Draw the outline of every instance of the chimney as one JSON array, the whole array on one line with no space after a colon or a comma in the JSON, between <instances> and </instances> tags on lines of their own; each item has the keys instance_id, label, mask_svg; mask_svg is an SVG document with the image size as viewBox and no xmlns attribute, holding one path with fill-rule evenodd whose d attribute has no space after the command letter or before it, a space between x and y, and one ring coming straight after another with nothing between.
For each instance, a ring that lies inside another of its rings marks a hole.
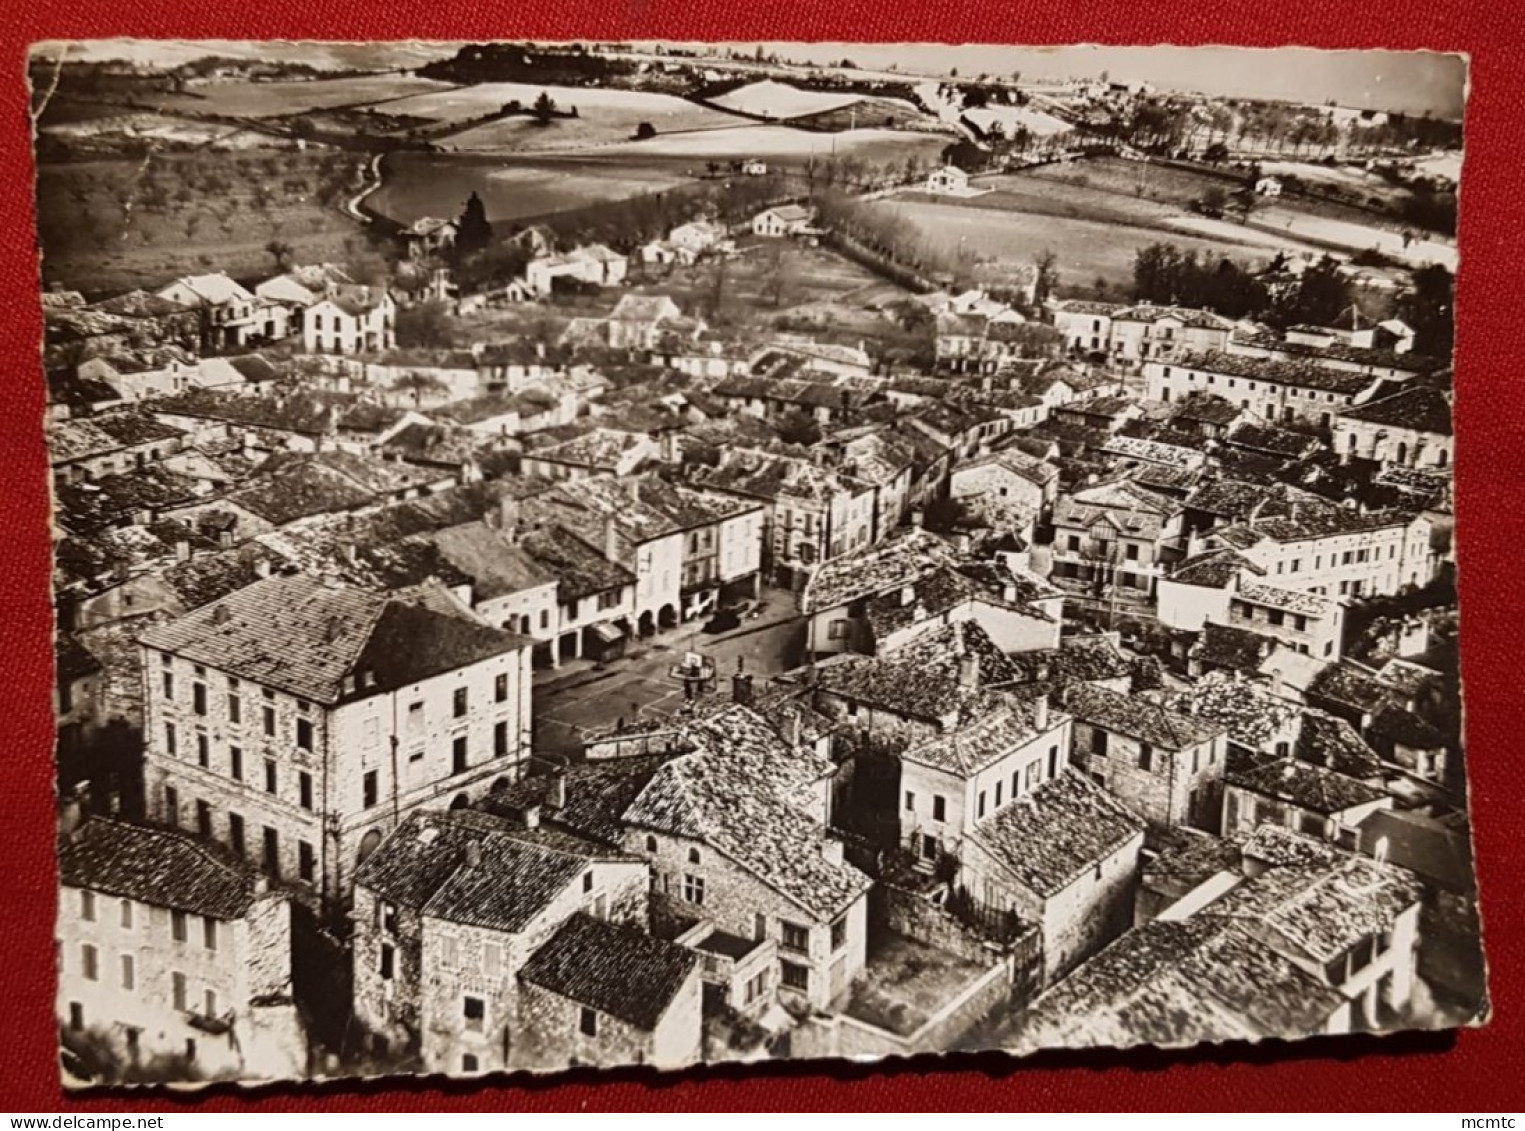
<instances>
[{"instance_id":1,"label":"chimney","mask_svg":"<svg viewBox=\"0 0 1525 1131\"><path fill-rule=\"evenodd\" d=\"M536 356L538 360L544 360L546 355L546 347L544 342L536 342Z\"/></svg>"},{"instance_id":2,"label":"chimney","mask_svg":"<svg viewBox=\"0 0 1525 1131\"><path fill-rule=\"evenodd\" d=\"M839 840L827 836L821 842L823 858L830 864L841 866L844 862L843 843Z\"/></svg>"},{"instance_id":3,"label":"chimney","mask_svg":"<svg viewBox=\"0 0 1525 1131\"><path fill-rule=\"evenodd\" d=\"M961 556L965 556L969 555L971 548L971 536L966 532L961 532L955 535L954 543L956 552Z\"/></svg>"},{"instance_id":4,"label":"chimney","mask_svg":"<svg viewBox=\"0 0 1525 1131\"><path fill-rule=\"evenodd\" d=\"M271 567L269 559L261 557L254 562L254 570L256 577L261 579L268 578L271 572Z\"/></svg>"},{"instance_id":5,"label":"chimney","mask_svg":"<svg viewBox=\"0 0 1525 1131\"><path fill-rule=\"evenodd\" d=\"M481 866L482 861L480 841L472 840L465 845L465 863L467 867L476 868Z\"/></svg>"},{"instance_id":6,"label":"chimney","mask_svg":"<svg viewBox=\"0 0 1525 1131\"><path fill-rule=\"evenodd\" d=\"M916 596L914 584L907 583L901 587L900 596L900 603L902 607L908 607L914 603Z\"/></svg>"},{"instance_id":7,"label":"chimney","mask_svg":"<svg viewBox=\"0 0 1525 1131\"><path fill-rule=\"evenodd\" d=\"M604 521L604 555L611 563L619 560L618 548L616 523L612 517L606 517Z\"/></svg>"},{"instance_id":8,"label":"chimney","mask_svg":"<svg viewBox=\"0 0 1525 1131\"><path fill-rule=\"evenodd\" d=\"M1033 703L1034 712L1033 719L1036 730L1040 733L1047 731L1049 724L1049 700L1046 692L1036 698Z\"/></svg>"},{"instance_id":9,"label":"chimney","mask_svg":"<svg viewBox=\"0 0 1525 1131\"><path fill-rule=\"evenodd\" d=\"M266 895L269 890L269 882L267 877L263 874L258 874L253 878L252 885L253 893L257 896Z\"/></svg>"},{"instance_id":10,"label":"chimney","mask_svg":"<svg viewBox=\"0 0 1525 1131\"><path fill-rule=\"evenodd\" d=\"M538 829L540 825L540 807L536 805L529 805L520 810L519 816L522 827L528 830Z\"/></svg>"},{"instance_id":11,"label":"chimney","mask_svg":"<svg viewBox=\"0 0 1525 1131\"><path fill-rule=\"evenodd\" d=\"M175 557L176 561L181 562L187 561L190 557L190 546L188 540L184 539L178 539L175 544Z\"/></svg>"},{"instance_id":12,"label":"chimney","mask_svg":"<svg viewBox=\"0 0 1525 1131\"><path fill-rule=\"evenodd\" d=\"M222 625L227 623L231 618L231 612L226 604L219 604L212 609L211 616L211 622L215 625Z\"/></svg>"},{"instance_id":13,"label":"chimney","mask_svg":"<svg viewBox=\"0 0 1525 1131\"><path fill-rule=\"evenodd\" d=\"M1002 586L1002 600L1008 604L1015 604L1017 600L1017 588L1015 584L1008 583Z\"/></svg>"},{"instance_id":14,"label":"chimney","mask_svg":"<svg viewBox=\"0 0 1525 1131\"><path fill-rule=\"evenodd\" d=\"M84 806L77 792L63 801L60 807L58 817L58 834L72 841L76 838L85 818Z\"/></svg>"},{"instance_id":15,"label":"chimney","mask_svg":"<svg viewBox=\"0 0 1525 1131\"><path fill-rule=\"evenodd\" d=\"M980 664L978 655L967 653L959 657L958 670L958 681L960 688L972 691L978 689L980 677Z\"/></svg>"},{"instance_id":16,"label":"chimney","mask_svg":"<svg viewBox=\"0 0 1525 1131\"><path fill-rule=\"evenodd\" d=\"M924 522L924 512L919 509L913 509L910 514L910 522L912 527L921 528Z\"/></svg>"},{"instance_id":17,"label":"chimney","mask_svg":"<svg viewBox=\"0 0 1525 1131\"><path fill-rule=\"evenodd\" d=\"M797 709L790 714L789 731L789 742L792 748L798 750L802 745L802 712Z\"/></svg>"},{"instance_id":18,"label":"chimney","mask_svg":"<svg viewBox=\"0 0 1525 1131\"><path fill-rule=\"evenodd\" d=\"M564 770L558 769L552 777L547 804L554 809L561 809L565 807L567 795L566 776Z\"/></svg>"},{"instance_id":19,"label":"chimney","mask_svg":"<svg viewBox=\"0 0 1525 1131\"><path fill-rule=\"evenodd\" d=\"M753 676L747 673L737 672L732 678L732 696L733 702L742 705L750 705L753 701Z\"/></svg>"}]
</instances>

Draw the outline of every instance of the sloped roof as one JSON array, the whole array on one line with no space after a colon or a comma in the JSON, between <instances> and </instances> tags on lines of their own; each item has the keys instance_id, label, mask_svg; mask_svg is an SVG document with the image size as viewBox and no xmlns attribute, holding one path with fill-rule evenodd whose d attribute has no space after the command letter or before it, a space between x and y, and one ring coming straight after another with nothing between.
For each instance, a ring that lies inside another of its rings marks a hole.
<instances>
[{"instance_id":1,"label":"sloped roof","mask_svg":"<svg viewBox=\"0 0 1525 1131\"><path fill-rule=\"evenodd\" d=\"M1076 682L1067 686L1062 695L1062 707L1079 721L1146 742L1157 748L1176 751L1215 739L1226 732L1222 724L1174 711L1164 706L1093 684Z\"/></svg>"},{"instance_id":2,"label":"sloped roof","mask_svg":"<svg viewBox=\"0 0 1525 1131\"><path fill-rule=\"evenodd\" d=\"M1339 395L1352 395L1371 385L1372 377L1368 374L1330 368L1313 362L1262 358L1220 351L1189 354L1169 361L1170 366L1332 393Z\"/></svg>"},{"instance_id":3,"label":"sloped roof","mask_svg":"<svg viewBox=\"0 0 1525 1131\"><path fill-rule=\"evenodd\" d=\"M579 912L570 917L518 972L520 981L545 989L649 1032L654 1030L698 965L701 956L689 949Z\"/></svg>"},{"instance_id":4,"label":"sloped roof","mask_svg":"<svg viewBox=\"0 0 1525 1131\"><path fill-rule=\"evenodd\" d=\"M144 634L143 644L321 703L333 704L354 693L353 677L364 670L373 673L376 683L363 693L402 686L530 645L530 640L468 619L356 589L328 586L313 578L301 575L267 578Z\"/></svg>"},{"instance_id":5,"label":"sloped roof","mask_svg":"<svg viewBox=\"0 0 1525 1131\"><path fill-rule=\"evenodd\" d=\"M1065 770L976 824L968 836L1026 887L1042 897L1051 897L1142 834L1145 823L1094 783L1073 770Z\"/></svg>"},{"instance_id":6,"label":"sloped roof","mask_svg":"<svg viewBox=\"0 0 1525 1131\"><path fill-rule=\"evenodd\" d=\"M87 820L59 844L58 857L61 884L225 921L243 918L255 897L255 876L182 834L96 817Z\"/></svg>"},{"instance_id":7,"label":"sloped roof","mask_svg":"<svg viewBox=\"0 0 1525 1131\"><path fill-rule=\"evenodd\" d=\"M1427 385L1413 385L1391 395L1343 410L1341 416L1350 419L1392 427L1449 436L1453 433L1451 405L1443 392Z\"/></svg>"},{"instance_id":8,"label":"sloped roof","mask_svg":"<svg viewBox=\"0 0 1525 1131\"><path fill-rule=\"evenodd\" d=\"M1356 807L1379 801L1387 797L1386 791L1360 779L1292 758L1231 754L1224 771L1224 783L1325 816L1334 816Z\"/></svg>"},{"instance_id":9,"label":"sloped roof","mask_svg":"<svg viewBox=\"0 0 1525 1131\"><path fill-rule=\"evenodd\" d=\"M436 919L510 933L522 932L589 867L586 857L543 847L511 835L505 820L479 811L421 811L411 815L363 862L356 873L356 883L388 901Z\"/></svg>"}]
</instances>

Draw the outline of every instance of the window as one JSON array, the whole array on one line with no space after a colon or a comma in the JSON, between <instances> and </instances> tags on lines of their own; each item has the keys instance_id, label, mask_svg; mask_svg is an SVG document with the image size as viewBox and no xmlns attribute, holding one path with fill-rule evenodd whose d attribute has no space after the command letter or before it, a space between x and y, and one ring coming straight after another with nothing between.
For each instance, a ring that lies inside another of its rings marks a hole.
<instances>
[{"instance_id":1,"label":"window","mask_svg":"<svg viewBox=\"0 0 1525 1131\"><path fill-rule=\"evenodd\" d=\"M165 670L162 674L162 684L163 698L170 700L174 700L174 677L172 672Z\"/></svg>"},{"instance_id":2,"label":"window","mask_svg":"<svg viewBox=\"0 0 1525 1131\"><path fill-rule=\"evenodd\" d=\"M82 961L82 972L85 979L92 981L98 980L98 950L93 944L84 944L81 949Z\"/></svg>"},{"instance_id":3,"label":"window","mask_svg":"<svg viewBox=\"0 0 1525 1131\"><path fill-rule=\"evenodd\" d=\"M120 958L122 990L131 991L135 989L135 963L134 956L124 953Z\"/></svg>"},{"instance_id":4,"label":"window","mask_svg":"<svg viewBox=\"0 0 1525 1131\"><path fill-rule=\"evenodd\" d=\"M277 830L266 826L263 830L263 864L266 870L274 875L279 876L279 842Z\"/></svg>"},{"instance_id":5,"label":"window","mask_svg":"<svg viewBox=\"0 0 1525 1131\"><path fill-rule=\"evenodd\" d=\"M485 1028L485 1001L481 998L467 995L463 1001L463 1015L467 1031L482 1032Z\"/></svg>"},{"instance_id":6,"label":"window","mask_svg":"<svg viewBox=\"0 0 1525 1131\"><path fill-rule=\"evenodd\" d=\"M1091 741L1091 754L1103 757L1107 755L1109 735L1105 730L1095 727L1090 727Z\"/></svg>"},{"instance_id":7,"label":"window","mask_svg":"<svg viewBox=\"0 0 1525 1131\"><path fill-rule=\"evenodd\" d=\"M808 992L809 986L809 971L807 967L784 960L781 964L781 978L783 986L799 991Z\"/></svg>"},{"instance_id":8,"label":"window","mask_svg":"<svg viewBox=\"0 0 1525 1131\"><path fill-rule=\"evenodd\" d=\"M82 920L89 922L95 921L96 909L95 895L92 891L80 890L80 913Z\"/></svg>"},{"instance_id":9,"label":"window","mask_svg":"<svg viewBox=\"0 0 1525 1131\"><path fill-rule=\"evenodd\" d=\"M697 906L702 906L704 902L705 890L705 881L703 877L685 873L683 883L683 894L686 901Z\"/></svg>"},{"instance_id":10,"label":"window","mask_svg":"<svg viewBox=\"0 0 1525 1131\"><path fill-rule=\"evenodd\" d=\"M379 793L377 771L373 770L365 772L363 779L363 804L365 808L372 808L378 803Z\"/></svg>"},{"instance_id":11,"label":"window","mask_svg":"<svg viewBox=\"0 0 1525 1131\"><path fill-rule=\"evenodd\" d=\"M468 703L468 689L464 687L455 688L453 695L453 715L458 718L466 716Z\"/></svg>"},{"instance_id":12,"label":"window","mask_svg":"<svg viewBox=\"0 0 1525 1131\"><path fill-rule=\"evenodd\" d=\"M467 737L459 736L452 741L452 773L457 774L465 772L468 767Z\"/></svg>"},{"instance_id":13,"label":"window","mask_svg":"<svg viewBox=\"0 0 1525 1131\"><path fill-rule=\"evenodd\" d=\"M210 748L208 735L199 732L196 736L197 755L198 765L203 768L210 768Z\"/></svg>"},{"instance_id":14,"label":"window","mask_svg":"<svg viewBox=\"0 0 1525 1131\"><path fill-rule=\"evenodd\" d=\"M1059 750L1057 745L1050 747L1048 754L1048 778L1051 779L1057 776L1058 772L1058 758Z\"/></svg>"},{"instance_id":15,"label":"window","mask_svg":"<svg viewBox=\"0 0 1525 1131\"><path fill-rule=\"evenodd\" d=\"M196 826L198 835L207 839L212 838L212 817L210 805L207 801L198 799L195 804L196 814Z\"/></svg>"},{"instance_id":16,"label":"window","mask_svg":"<svg viewBox=\"0 0 1525 1131\"><path fill-rule=\"evenodd\" d=\"M299 803L302 808L309 811L313 810L313 784L311 774L306 771L299 771Z\"/></svg>"},{"instance_id":17,"label":"window","mask_svg":"<svg viewBox=\"0 0 1525 1131\"><path fill-rule=\"evenodd\" d=\"M701 864L702 860L699 850L695 847L689 847L687 857L689 863L697 865Z\"/></svg>"},{"instance_id":18,"label":"window","mask_svg":"<svg viewBox=\"0 0 1525 1131\"><path fill-rule=\"evenodd\" d=\"M479 1071L479 1064L478 1057L473 1054L463 1054L462 1059L462 1071L465 1073L474 1073Z\"/></svg>"},{"instance_id":19,"label":"window","mask_svg":"<svg viewBox=\"0 0 1525 1131\"><path fill-rule=\"evenodd\" d=\"M229 747L229 760L230 776L236 781L243 781L244 774L243 767L243 757L241 748L234 746Z\"/></svg>"},{"instance_id":20,"label":"window","mask_svg":"<svg viewBox=\"0 0 1525 1131\"><path fill-rule=\"evenodd\" d=\"M265 792L273 795L278 792L278 780L276 763L272 760L266 759L264 764L265 776Z\"/></svg>"},{"instance_id":21,"label":"window","mask_svg":"<svg viewBox=\"0 0 1525 1131\"><path fill-rule=\"evenodd\" d=\"M846 915L831 923L831 950L835 952L839 951L847 945L848 935L848 925Z\"/></svg>"},{"instance_id":22,"label":"window","mask_svg":"<svg viewBox=\"0 0 1525 1131\"><path fill-rule=\"evenodd\" d=\"M171 910L172 939L177 942L187 942L187 919L185 911Z\"/></svg>"},{"instance_id":23,"label":"window","mask_svg":"<svg viewBox=\"0 0 1525 1131\"><path fill-rule=\"evenodd\" d=\"M196 681L193 685L193 712L197 715L203 716L207 714L207 697L205 684Z\"/></svg>"},{"instance_id":24,"label":"window","mask_svg":"<svg viewBox=\"0 0 1525 1131\"><path fill-rule=\"evenodd\" d=\"M579 1017L579 1031L583 1036L596 1037L598 1032L597 1011L587 1007L581 1007Z\"/></svg>"},{"instance_id":25,"label":"window","mask_svg":"<svg viewBox=\"0 0 1525 1131\"><path fill-rule=\"evenodd\" d=\"M936 857L938 843L936 838L929 834L923 834L921 841L921 852L923 859L931 860Z\"/></svg>"},{"instance_id":26,"label":"window","mask_svg":"<svg viewBox=\"0 0 1525 1131\"><path fill-rule=\"evenodd\" d=\"M655 854L658 849L656 837L648 835L646 838L646 852Z\"/></svg>"},{"instance_id":27,"label":"window","mask_svg":"<svg viewBox=\"0 0 1525 1131\"><path fill-rule=\"evenodd\" d=\"M123 899L119 902L120 924L121 928L125 930L131 930L134 925L134 906L131 900Z\"/></svg>"},{"instance_id":28,"label":"window","mask_svg":"<svg viewBox=\"0 0 1525 1131\"><path fill-rule=\"evenodd\" d=\"M274 737L276 730L276 716L274 708L270 706L266 706L262 708L262 727L264 735L268 737Z\"/></svg>"},{"instance_id":29,"label":"window","mask_svg":"<svg viewBox=\"0 0 1525 1131\"><path fill-rule=\"evenodd\" d=\"M308 842L299 841L298 850L299 879L306 883L312 883L315 876L315 856L313 848Z\"/></svg>"},{"instance_id":30,"label":"window","mask_svg":"<svg viewBox=\"0 0 1525 1131\"><path fill-rule=\"evenodd\" d=\"M1004 782L997 781L995 787L994 805L998 810L1002 803L1002 797Z\"/></svg>"},{"instance_id":31,"label":"window","mask_svg":"<svg viewBox=\"0 0 1525 1131\"><path fill-rule=\"evenodd\" d=\"M409 704L407 712L407 733L414 735L421 734L424 728L424 705L422 701L418 701Z\"/></svg>"},{"instance_id":32,"label":"window","mask_svg":"<svg viewBox=\"0 0 1525 1131\"><path fill-rule=\"evenodd\" d=\"M380 977L384 980L393 980L395 972L395 950L391 944L383 943L380 948L379 971Z\"/></svg>"},{"instance_id":33,"label":"window","mask_svg":"<svg viewBox=\"0 0 1525 1131\"><path fill-rule=\"evenodd\" d=\"M904 797L904 807L906 811L911 812L915 811L915 795L913 791L906 791Z\"/></svg>"},{"instance_id":34,"label":"window","mask_svg":"<svg viewBox=\"0 0 1525 1131\"><path fill-rule=\"evenodd\" d=\"M986 791L981 790L978 795L977 812L977 816L981 818L985 815L987 804L987 796Z\"/></svg>"},{"instance_id":35,"label":"window","mask_svg":"<svg viewBox=\"0 0 1525 1131\"><path fill-rule=\"evenodd\" d=\"M296 722L296 743L299 749L310 752L313 748L313 724L310 719L300 718Z\"/></svg>"},{"instance_id":36,"label":"window","mask_svg":"<svg viewBox=\"0 0 1525 1131\"><path fill-rule=\"evenodd\" d=\"M229 812L229 839L232 849L240 858L246 854L245 831L244 818L237 813Z\"/></svg>"},{"instance_id":37,"label":"window","mask_svg":"<svg viewBox=\"0 0 1525 1131\"><path fill-rule=\"evenodd\" d=\"M1139 550L1137 545L1131 544L1125 545L1125 559L1136 562L1139 558Z\"/></svg>"},{"instance_id":38,"label":"window","mask_svg":"<svg viewBox=\"0 0 1525 1131\"><path fill-rule=\"evenodd\" d=\"M173 756L177 755L177 735L174 723L166 723L164 730L166 751L168 755Z\"/></svg>"},{"instance_id":39,"label":"window","mask_svg":"<svg viewBox=\"0 0 1525 1131\"><path fill-rule=\"evenodd\" d=\"M241 698L238 694L229 693L227 697L227 713L229 723L236 725L241 723Z\"/></svg>"},{"instance_id":40,"label":"window","mask_svg":"<svg viewBox=\"0 0 1525 1131\"><path fill-rule=\"evenodd\" d=\"M378 901L376 906L377 924L380 928L388 933L395 934L397 930L397 909L396 905L386 901Z\"/></svg>"},{"instance_id":41,"label":"window","mask_svg":"<svg viewBox=\"0 0 1525 1131\"><path fill-rule=\"evenodd\" d=\"M178 827L179 810L178 805L178 792L175 787L166 785L164 789L165 810L166 820L171 827Z\"/></svg>"},{"instance_id":42,"label":"window","mask_svg":"<svg viewBox=\"0 0 1525 1131\"><path fill-rule=\"evenodd\" d=\"M495 701L500 702L506 701L508 697L508 677L506 673L500 673L495 677L494 686L494 693Z\"/></svg>"},{"instance_id":43,"label":"window","mask_svg":"<svg viewBox=\"0 0 1525 1131\"><path fill-rule=\"evenodd\" d=\"M934 795L932 816L933 820L941 822L946 820L946 799L940 795Z\"/></svg>"},{"instance_id":44,"label":"window","mask_svg":"<svg viewBox=\"0 0 1525 1131\"><path fill-rule=\"evenodd\" d=\"M506 721L500 721L495 724L493 733L494 751L494 758L500 758L505 756L509 753L508 734L508 725Z\"/></svg>"},{"instance_id":45,"label":"window","mask_svg":"<svg viewBox=\"0 0 1525 1131\"><path fill-rule=\"evenodd\" d=\"M782 949L803 954L808 952L809 940L809 929L804 926L781 920L780 924L781 928L780 944Z\"/></svg>"},{"instance_id":46,"label":"window","mask_svg":"<svg viewBox=\"0 0 1525 1131\"><path fill-rule=\"evenodd\" d=\"M582 878L582 891L587 894L593 890L594 878L592 872L586 872Z\"/></svg>"},{"instance_id":47,"label":"window","mask_svg":"<svg viewBox=\"0 0 1525 1131\"><path fill-rule=\"evenodd\" d=\"M1150 743L1141 742L1139 747L1138 762L1139 768L1144 771L1148 772L1153 769L1153 752Z\"/></svg>"},{"instance_id":48,"label":"window","mask_svg":"<svg viewBox=\"0 0 1525 1131\"><path fill-rule=\"evenodd\" d=\"M1269 609L1267 613L1268 624L1279 626L1283 624L1285 620L1285 615L1283 610L1277 609Z\"/></svg>"},{"instance_id":49,"label":"window","mask_svg":"<svg viewBox=\"0 0 1525 1131\"><path fill-rule=\"evenodd\" d=\"M187 994L187 987L185 974L178 972L172 972L172 1005L175 1010L182 1011L186 1010Z\"/></svg>"}]
</instances>

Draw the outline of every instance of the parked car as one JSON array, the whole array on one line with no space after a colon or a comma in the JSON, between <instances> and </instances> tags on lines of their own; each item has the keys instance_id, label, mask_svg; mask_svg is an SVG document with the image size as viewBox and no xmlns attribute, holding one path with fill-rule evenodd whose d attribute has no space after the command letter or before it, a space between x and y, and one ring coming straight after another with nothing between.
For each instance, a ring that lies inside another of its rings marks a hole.
<instances>
[{"instance_id":1,"label":"parked car","mask_svg":"<svg viewBox=\"0 0 1525 1131\"><path fill-rule=\"evenodd\" d=\"M741 617L737 611L729 609L720 609L702 627L703 632L709 634L717 634L731 631L739 627L741 623Z\"/></svg>"}]
</instances>

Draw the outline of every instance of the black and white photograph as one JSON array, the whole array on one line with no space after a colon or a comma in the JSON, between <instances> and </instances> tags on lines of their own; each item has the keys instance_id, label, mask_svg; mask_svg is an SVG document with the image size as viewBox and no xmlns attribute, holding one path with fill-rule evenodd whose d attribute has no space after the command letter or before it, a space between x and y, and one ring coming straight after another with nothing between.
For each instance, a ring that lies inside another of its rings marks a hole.
<instances>
[{"instance_id":1,"label":"black and white photograph","mask_svg":"<svg viewBox=\"0 0 1525 1131\"><path fill-rule=\"evenodd\" d=\"M53 519L58 890L56 1022L64 1086L196 1085L440 1074L514 1082L515 1074L1005 1050L1187 1048L1483 1025L1489 1013L1462 726L1454 524L1453 304L1468 59L1458 54L1364 50L804 43L88 41L35 43L29 61Z\"/></svg>"}]
</instances>

